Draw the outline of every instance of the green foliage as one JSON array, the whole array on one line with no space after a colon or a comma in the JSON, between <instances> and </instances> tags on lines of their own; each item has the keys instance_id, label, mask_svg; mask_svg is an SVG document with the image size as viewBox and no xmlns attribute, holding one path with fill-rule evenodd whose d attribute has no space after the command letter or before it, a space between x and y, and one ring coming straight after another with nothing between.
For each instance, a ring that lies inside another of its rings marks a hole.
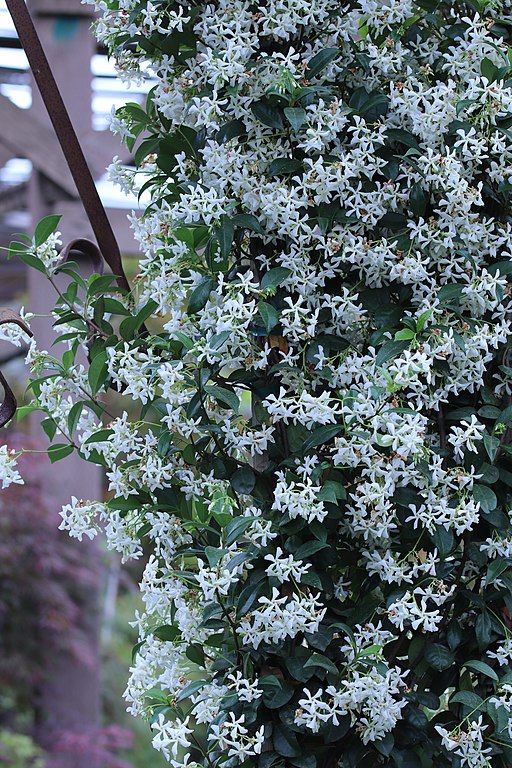
<instances>
[{"instance_id":1,"label":"green foliage","mask_svg":"<svg viewBox=\"0 0 512 768\"><path fill-rule=\"evenodd\" d=\"M15 733L3 728L0 732L0 764L13 768L44 768L44 758L42 752L30 737L19 733Z\"/></svg>"},{"instance_id":2,"label":"green foliage","mask_svg":"<svg viewBox=\"0 0 512 768\"><path fill-rule=\"evenodd\" d=\"M43 412L52 461L76 448L85 459L106 466L112 495L106 505L73 503L66 524L74 536L97 534L96 509L114 548L137 558L148 544L153 552L142 582L148 605L134 653L133 711L149 715L158 748L169 755L180 725L194 732L185 743L193 760L219 766L443 768L505 766L512 760L511 728L512 607L510 282L512 184L508 181L512 114L509 20L495 3L468 7L426 2L336 6L315 26L281 37L261 30L244 66L239 87L220 75L196 89L205 46L198 20L205 4L188 7L186 21L148 31L134 7L130 26L113 32L112 50L153 62L165 86L150 91L145 109L129 103L120 113L137 166L153 168L143 186L152 198L140 229L146 250L133 296L95 277L85 281L67 268L71 284L58 300L56 327L64 326L65 355L37 362L32 389ZM31 248L11 248L36 269L59 270L45 245L55 222L42 223ZM101 399L112 385L131 406L131 419L111 419ZM87 376L75 367L79 344L89 352ZM244 697L231 678L239 674L253 692ZM257 26L267 7L252 9L247 24ZM212 59L226 54L222 38ZM236 14L224 10L222 20L229 25ZM212 707L200 722L204 700Z\"/></svg>"}]
</instances>

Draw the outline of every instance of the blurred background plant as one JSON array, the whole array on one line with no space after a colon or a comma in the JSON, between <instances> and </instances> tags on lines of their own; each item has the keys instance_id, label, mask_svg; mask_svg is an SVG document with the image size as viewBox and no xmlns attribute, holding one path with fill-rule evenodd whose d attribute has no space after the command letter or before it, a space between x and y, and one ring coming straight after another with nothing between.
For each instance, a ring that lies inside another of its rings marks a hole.
<instances>
[{"instance_id":1,"label":"blurred background plant","mask_svg":"<svg viewBox=\"0 0 512 768\"><path fill-rule=\"evenodd\" d=\"M148 726L129 717L124 710L122 697L135 634L128 624L138 604L137 572L121 571L115 557L105 552L99 552L95 561L81 557L82 549L69 543L68 536L58 531L59 515L51 499L41 489L41 474L47 467L47 458L43 453L24 456L22 462L26 483L22 486L11 486L0 498L0 764L10 768L59 768L83 755L103 768L158 768L166 762L151 749ZM84 664L94 665L84 631L81 605L86 591L99 586L103 601L101 628L102 646L102 721L99 729L75 731L63 728L56 737L49 755L36 744L40 717L40 688L47 673L45 662L48 653L68 653L80 658ZM25 434L10 432L8 441L9 447L28 446L37 451L39 445Z\"/></svg>"},{"instance_id":2,"label":"blurred background plant","mask_svg":"<svg viewBox=\"0 0 512 768\"><path fill-rule=\"evenodd\" d=\"M3 728L0 732L0 765L10 768L45 768L45 763L43 753L31 737L20 733L15 733Z\"/></svg>"}]
</instances>

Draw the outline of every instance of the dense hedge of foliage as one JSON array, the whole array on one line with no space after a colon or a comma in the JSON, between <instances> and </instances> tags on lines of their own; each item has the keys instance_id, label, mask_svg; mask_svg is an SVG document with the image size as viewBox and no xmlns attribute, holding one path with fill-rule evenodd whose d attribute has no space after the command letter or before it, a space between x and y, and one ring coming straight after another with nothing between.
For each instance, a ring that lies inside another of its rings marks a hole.
<instances>
[{"instance_id":1,"label":"dense hedge of foliage","mask_svg":"<svg viewBox=\"0 0 512 768\"><path fill-rule=\"evenodd\" d=\"M137 172L113 163L110 175L127 190L139 189L151 198L144 216L132 222L143 255L132 295L117 292L109 276L81 280L69 265L70 286L59 298L55 319L66 351L60 360L31 347L35 406L45 411L53 461L76 448L84 458L105 465L112 498L107 502L73 500L62 512L62 525L79 538L104 528L111 547L137 559L147 541L153 549L141 585L146 611L136 619L140 634L126 695L131 712L150 717L156 746L175 768L238 766L321 768L383 765L403 768L507 766L512 761L512 539L510 505L511 368L507 357L511 326L508 276L512 271L511 189L512 107L509 3L394 0L289 0L144 3L104 0L96 31L127 80L154 76L146 107L128 103L113 116L112 126L135 152ZM59 269L55 218L44 219L22 257L49 275ZM112 384L134 416L111 417L103 407L101 393ZM17 479L14 454L3 454L4 484ZM74 363L79 345L89 346L89 370Z\"/></svg>"}]
</instances>

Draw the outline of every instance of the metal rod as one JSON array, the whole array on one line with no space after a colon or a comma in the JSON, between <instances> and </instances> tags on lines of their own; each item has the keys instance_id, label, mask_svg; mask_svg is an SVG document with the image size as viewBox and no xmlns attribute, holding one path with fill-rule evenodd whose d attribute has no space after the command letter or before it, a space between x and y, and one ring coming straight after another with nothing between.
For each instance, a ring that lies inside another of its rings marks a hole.
<instances>
[{"instance_id":1,"label":"metal rod","mask_svg":"<svg viewBox=\"0 0 512 768\"><path fill-rule=\"evenodd\" d=\"M6 4L12 18L22 46L27 56L34 77L77 189L80 198L92 228L102 255L116 276L120 287L130 291L130 287L122 265L120 250L81 147L31 17L24 0L6 0Z\"/></svg>"}]
</instances>

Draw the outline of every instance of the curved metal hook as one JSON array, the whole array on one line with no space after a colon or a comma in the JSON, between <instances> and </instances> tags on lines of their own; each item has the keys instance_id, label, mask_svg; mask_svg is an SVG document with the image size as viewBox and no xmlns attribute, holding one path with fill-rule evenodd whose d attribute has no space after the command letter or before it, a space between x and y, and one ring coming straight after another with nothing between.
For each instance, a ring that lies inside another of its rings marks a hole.
<instances>
[{"instance_id":1,"label":"curved metal hook","mask_svg":"<svg viewBox=\"0 0 512 768\"><path fill-rule=\"evenodd\" d=\"M16 398L6 379L0 370L0 383L4 390L4 397L0 407L0 428L6 425L12 418L16 412L17 404ZM11 323L18 325L31 338L33 334L27 325L18 314L7 308L2 308L0 311L0 325Z\"/></svg>"},{"instance_id":2,"label":"curved metal hook","mask_svg":"<svg viewBox=\"0 0 512 768\"><path fill-rule=\"evenodd\" d=\"M101 252L98 246L92 241L85 238L76 238L71 241L60 251L61 263L63 263L70 259L72 252L76 252L83 256L88 257L92 264L93 272L99 274L103 274L104 270L104 260Z\"/></svg>"}]
</instances>

